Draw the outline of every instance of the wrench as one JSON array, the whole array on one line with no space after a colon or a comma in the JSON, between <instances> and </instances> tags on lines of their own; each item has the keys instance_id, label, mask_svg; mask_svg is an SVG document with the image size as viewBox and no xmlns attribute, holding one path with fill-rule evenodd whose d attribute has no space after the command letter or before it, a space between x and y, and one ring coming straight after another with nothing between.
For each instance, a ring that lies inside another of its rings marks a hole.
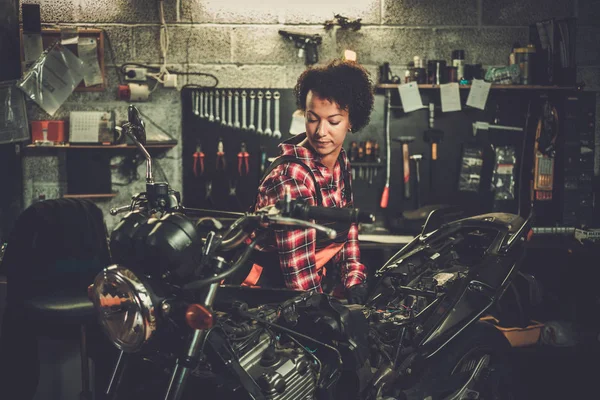
<instances>
[{"instance_id":1,"label":"wrench","mask_svg":"<svg viewBox=\"0 0 600 400\"><path fill-rule=\"evenodd\" d=\"M209 107L208 105L209 111L209 121L214 121L215 119L213 111L213 107L214 91L210 91L209 94Z\"/></svg>"},{"instance_id":2,"label":"wrench","mask_svg":"<svg viewBox=\"0 0 600 400\"><path fill-rule=\"evenodd\" d=\"M227 126L231 127L233 126L232 119L232 102L233 94L231 90L230 89L227 93L228 101L228 119Z\"/></svg>"},{"instance_id":3,"label":"wrench","mask_svg":"<svg viewBox=\"0 0 600 400\"><path fill-rule=\"evenodd\" d=\"M217 89L215 92L215 122L220 122L220 116L219 114L220 108L219 104L220 100L220 93Z\"/></svg>"},{"instance_id":4,"label":"wrench","mask_svg":"<svg viewBox=\"0 0 600 400\"><path fill-rule=\"evenodd\" d=\"M224 90L222 90L221 93L221 125L225 125L227 124L225 116L225 100L226 94Z\"/></svg>"},{"instance_id":5,"label":"wrench","mask_svg":"<svg viewBox=\"0 0 600 400\"><path fill-rule=\"evenodd\" d=\"M193 91L192 94L193 112L197 117L199 114L198 107L199 95L197 91Z\"/></svg>"},{"instance_id":6,"label":"wrench","mask_svg":"<svg viewBox=\"0 0 600 400\"><path fill-rule=\"evenodd\" d=\"M271 123L271 104L272 94L270 91L266 91L265 95L266 103L266 128L264 132L265 136L266 135L272 136Z\"/></svg>"},{"instance_id":7,"label":"wrench","mask_svg":"<svg viewBox=\"0 0 600 400\"><path fill-rule=\"evenodd\" d=\"M246 100L247 96L247 93L244 89L241 94L242 110L242 128L243 130L247 130L248 128L246 123L247 119L247 104Z\"/></svg>"},{"instance_id":8,"label":"wrench","mask_svg":"<svg viewBox=\"0 0 600 400\"><path fill-rule=\"evenodd\" d=\"M279 104L280 94L277 90L273 93L274 105L274 125L275 129L273 133L273 137L277 138L281 138L281 133L279 128L280 120L280 106Z\"/></svg>"},{"instance_id":9,"label":"wrench","mask_svg":"<svg viewBox=\"0 0 600 400\"><path fill-rule=\"evenodd\" d=\"M233 125L234 127L239 129L240 128L239 115L239 92L235 90L234 95L234 118L235 120Z\"/></svg>"},{"instance_id":10,"label":"wrench","mask_svg":"<svg viewBox=\"0 0 600 400\"><path fill-rule=\"evenodd\" d=\"M256 132L259 134L263 134L262 125L262 117L263 101L264 95L262 91L257 92L258 104L257 126Z\"/></svg>"},{"instance_id":11,"label":"wrench","mask_svg":"<svg viewBox=\"0 0 600 400\"><path fill-rule=\"evenodd\" d=\"M254 91L250 91L250 122L248 128L249 130L256 131L256 128L254 124L254 120L255 102L256 95Z\"/></svg>"},{"instance_id":12,"label":"wrench","mask_svg":"<svg viewBox=\"0 0 600 400\"><path fill-rule=\"evenodd\" d=\"M205 95L204 102L204 110L203 115L206 119L207 118L209 117L208 108L209 98L209 94L208 92L204 92L204 97Z\"/></svg>"},{"instance_id":13,"label":"wrench","mask_svg":"<svg viewBox=\"0 0 600 400\"><path fill-rule=\"evenodd\" d=\"M203 118L204 116L204 111L203 113L204 107L204 92L202 91L200 91L199 96L199 114L200 118Z\"/></svg>"}]
</instances>

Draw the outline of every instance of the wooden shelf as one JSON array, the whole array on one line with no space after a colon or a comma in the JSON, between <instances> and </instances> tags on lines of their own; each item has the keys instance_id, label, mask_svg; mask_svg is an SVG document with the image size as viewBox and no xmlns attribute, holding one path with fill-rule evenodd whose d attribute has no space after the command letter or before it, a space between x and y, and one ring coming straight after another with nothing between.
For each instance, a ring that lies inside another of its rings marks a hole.
<instances>
[{"instance_id":1,"label":"wooden shelf","mask_svg":"<svg viewBox=\"0 0 600 400\"><path fill-rule=\"evenodd\" d=\"M99 194L67 194L63 195L63 198L68 198L87 199L103 199L112 198L116 197L117 193L103 193Z\"/></svg>"},{"instance_id":2,"label":"wooden shelf","mask_svg":"<svg viewBox=\"0 0 600 400\"><path fill-rule=\"evenodd\" d=\"M76 144L54 145L50 146L30 144L26 148L45 149L134 149L138 148L134 145L108 145ZM152 143L144 146L148 149L169 149L175 147L178 143L167 142L169 143Z\"/></svg>"},{"instance_id":3,"label":"wooden shelf","mask_svg":"<svg viewBox=\"0 0 600 400\"><path fill-rule=\"evenodd\" d=\"M498 90L555 90L574 91L581 90L581 88L574 86L554 86L532 85L512 85L492 84L491 89ZM399 84L378 84L377 87L379 89L397 89L399 86ZM419 89L439 89L440 85L424 84L418 84ZM470 89L471 85L459 85L459 89Z\"/></svg>"}]
</instances>

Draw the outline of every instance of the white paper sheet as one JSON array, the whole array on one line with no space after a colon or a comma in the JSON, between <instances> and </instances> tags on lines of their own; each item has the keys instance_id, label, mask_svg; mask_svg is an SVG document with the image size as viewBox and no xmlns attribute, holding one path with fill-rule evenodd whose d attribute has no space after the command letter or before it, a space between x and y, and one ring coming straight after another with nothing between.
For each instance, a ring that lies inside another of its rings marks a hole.
<instances>
[{"instance_id":1,"label":"white paper sheet","mask_svg":"<svg viewBox=\"0 0 600 400\"><path fill-rule=\"evenodd\" d=\"M491 86L491 83L483 81L484 80L473 79L471 87L467 101L467 105L484 111L487 100Z\"/></svg>"},{"instance_id":2,"label":"white paper sheet","mask_svg":"<svg viewBox=\"0 0 600 400\"><path fill-rule=\"evenodd\" d=\"M103 83L102 75L98 61L97 48L97 43L95 38L89 38L79 37L78 46L78 56L84 63L84 82L86 87L101 84Z\"/></svg>"},{"instance_id":3,"label":"white paper sheet","mask_svg":"<svg viewBox=\"0 0 600 400\"><path fill-rule=\"evenodd\" d=\"M420 109L425 108L422 103L421 96L416 82L410 82L410 83L399 85L399 92L403 107L405 113L411 112Z\"/></svg>"},{"instance_id":4,"label":"white paper sheet","mask_svg":"<svg viewBox=\"0 0 600 400\"><path fill-rule=\"evenodd\" d=\"M461 111L461 103L459 89L459 84L455 82L440 85L441 104L442 108L442 112L448 112Z\"/></svg>"}]
</instances>

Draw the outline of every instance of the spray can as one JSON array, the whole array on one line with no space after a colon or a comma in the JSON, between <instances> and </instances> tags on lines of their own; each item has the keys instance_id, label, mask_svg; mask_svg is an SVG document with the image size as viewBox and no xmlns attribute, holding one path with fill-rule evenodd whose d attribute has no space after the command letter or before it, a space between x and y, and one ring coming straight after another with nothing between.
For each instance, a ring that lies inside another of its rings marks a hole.
<instances>
[{"instance_id":1,"label":"spray can","mask_svg":"<svg viewBox=\"0 0 600 400\"><path fill-rule=\"evenodd\" d=\"M453 50L452 53L452 66L457 68L457 80L459 81L463 79L464 77L464 72L465 54L464 50Z\"/></svg>"}]
</instances>

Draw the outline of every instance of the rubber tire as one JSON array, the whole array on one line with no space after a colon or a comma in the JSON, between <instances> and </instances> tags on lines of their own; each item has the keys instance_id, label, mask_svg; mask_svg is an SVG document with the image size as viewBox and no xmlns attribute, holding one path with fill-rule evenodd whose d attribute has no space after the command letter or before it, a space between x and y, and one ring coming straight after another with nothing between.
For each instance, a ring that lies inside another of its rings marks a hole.
<instances>
[{"instance_id":1,"label":"rubber tire","mask_svg":"<svg viewBox=\"0 0 600 400\"><path fill-rule=\"evenodd\" d=\"M479 321L469 328L429 359L426 367L420 373L416 383L408 390L404 391L404 396L407 400L427 398L430 394L432 400L443 399L452 393L440 394L431 393L431 388L435 388L440 379L449 376L458 366L465 356L475 350L480 350L492 355L489 366L497 366L496 373L500 373L504 383L498 386L504 389L508 389L509 393L499 397L486 398L479 397L484 400L508 400L514 397L510 374L509 355L511 348L510 344L501 332L489 324Z\"/></svg>"}]
</instances>

